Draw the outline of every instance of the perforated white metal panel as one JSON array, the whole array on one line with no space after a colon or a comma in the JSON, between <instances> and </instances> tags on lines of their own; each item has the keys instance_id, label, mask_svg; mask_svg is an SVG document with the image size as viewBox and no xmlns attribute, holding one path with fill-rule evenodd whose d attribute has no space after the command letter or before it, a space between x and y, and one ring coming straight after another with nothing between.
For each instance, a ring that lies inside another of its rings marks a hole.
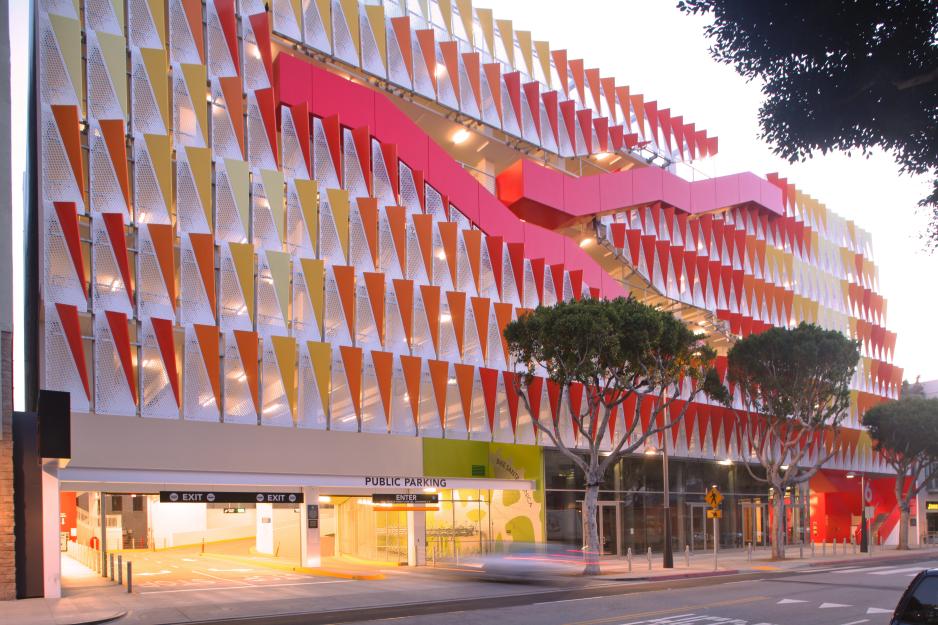
<instances>
[{"instance_id":1,"label":"perforated white metal panel","mask_svg":"<svg viewBox=\"0 0 938 625\"><path fill-rule=\"evenodd\" d=\"M186 146L205 147L203 130L200 126L194 105L201 107L208 106L203 99L194 103L188 91L184 77L182 68L180 64L173 64L172 73L173 127L174 137L177 147Z\"/></svg>"},{"instance_id":2,"label":"perforated white metal panel","mask_svg":"<svg viewBox=\"0 0 938 625\"><path fill-rule=\"evenodd\" d=\"M137 411L108 321L104 314L97 314L94 319L94 375L95 413L135 416ZM132 353L136 351L135 346L131 346Z\"/></svg>"},{"instance_id":3,"label":"perforated white metal panel","mask_svg":"<svg viewBox=\"0 0 938 625\"><path fill-rule=\"evenodd\" d=\"M185 331L185 349L183 373L183 381L184 395L183 412L185 420L209 421L216 422L220 420L220 412L215 400L214 394L197 337L193 328L187 327Z\"/></svg>"},{"instance_id":4,"label":"perforated white metal panel","mask_svg":"<svg viewBox=\"0 0 938 625\"><path fill-rule=\"evenodd\" d=\"M166 418L179 418L179 410L153 329L152 323L145 321L140 324L141 332L140 365L141 395L141 415L145 417ZM180 369L177 363L176 370Z\"/></svg>"},{"instance_id":5,"label":"perforated white metal panel","mask_svg":"<svg viewBox=\"0 0 938 625\"><path fill-rule=\"evenodd\" d=\"M78 412L88 412L90 404L82 382L55 306L48 305L45 310L44 339L44 388L69 392L71 397L71 410ZM85 350L90 349L86 344Z\"/></svg>"},{"instance_id":6,"label":"perforated white metal panel","mask_svg":"<svg viewBox=\"0 0 938 625\"><path fill-rule=\"evenodd\" d=\"M280 230L285 226L281 223L279 229L275 222L274 213L267 198L260 171L255 169L252 176L252 209L253 231L253 242L257 250L274 250L279 251L283 249L283 245L281 241ZM283 208L280 207L279 215L283 215Z\"/></svg>"},{"instance_id":7,"label":"perforated white metal panel","mask_svg":"<svg viewBox=\"0 0 938 625\"><path fill-rule=\"evenodd\" d=\"M207 25L206 34L207 63L209 75L213 77L226 77L237 76L238 73L228 47L220 21L213 2L207 2L206 7L206 21Z\"/></svg>"},{"instance_id":8,"label":"perforated white metal panel","mask_svg":"<svg viewBox=\"0 0 938 625\"><path fill-rule=\"evenodd\" d=\"M273 31L280 35L291 39L295 41L302 41L302 23L297 21L297 16L293 8L291 0L273 0L272 4L273 26Z\"/></svg>"},{"instance_id":9,"label":"perforated white metal panel","mask_svg":"<svg viewBox=\"0 0 938 625\"><path fill-rule=\"evenodd\" d=\"M127 289L129 285L125 285L101 214L93 214L91 230L92 242L92 262L93 272L92 295L93 309L96 314L101 314L106 310L122 312L132 317L133 309Z\"/></svg>"},{"instance_id":10,"label":"perforated white metal panel","mask_svg":"<svg viewBox=\"0 0 938 625\"><path fill-rule=\"evenodd\" d=\"M226 158L239 160L243 160L244 156L234 130L222 89L217 79L211 79L211 93L212 97L211 116L212 143L213 157L217 160Z\"/></svg>"},{"instance_id":11,"label":"perforated white metal panel","mask_svg":"<svg viewBox=\"0 0 938 625\"><path fill-rule=\"evenodd\" d=\"M247 102L247 136L248 158L252 168L276 169L276 163L271 145L267 135L254 92L249 91Z\"/></svg>"},{"instance_id":12,"label":"perforated white metal panel","mask_svg":"<svg viewBox=\"0 0 938 625\"><path fill-rule=\"evenodd\" d=\"M177 227L181 233L198 233L211 234L211 224L207 223L206 215L201 198L197 190L194 174L191 169L184 149L177 149L176 156L176 207Z\"/></svg>"},{"instance_id":13,"label":"perforated white metal panel","mask_svg":"<svg viewBox=\"0 0 938 625\"><path fill-rule=\"evenodd\" d=\"M42 166L43 198L48 201L66 201L75 203L80 213L85 213L84 199L76 182L74 174L66 154L58 128L49 107L44 106L41 119L42 137Z\"/></svg>"},{"instance_id":14,"label":"perforated white metal panel","mask_svg":"<svg viewBox=\"0 0 938 625\"><path fill-rule=\"evenodd\" d=\"M168 12L169 22L169 36L170 60L174 63L182 63L201 64L201 58L192 35L181 0L169 0L169 8Z\"/></svg>"},{"instance_id":15,"label":"perforated white metal panel","mask_svg":"<svg viewBox=\"0 0 938 625\"><path fill-rule=\"evenodd\" d=\"M183 235L180 239L180 266L179 270L180 288L180 301L179 306L181 324L188 325L195 323L207 325L215 325L215 316L209 302L198 265L188 235Z\"/></svg>"},{"instance_id":16,"label":"perforated white metal panel","mask_svg":"<svg viewBox=\"0 0 938 625\"><path fill-rule=\"evenodd\" d=\"M319 189L334 188L339 188L337 175L321 120L314 116L312 128L312 153L314 178L319 184Z\"/></svg>"},{"instance_id":17,"label":"perforated white metal panel","mask_svg":"<svg viewBox=\"0 0 938 625\"><path fill-rule=\"evenodd\" d=\"M104 139L98 126L95 122L90 128L88 141L90 146L89 153L89 201L92 211L105 212L127 212L126 202L122 190L115 173L113 164Z\"/></svg>"},{"instance_id":18,"label":"perforated white metal panel","mask_svg":"<svg viewBox=\"0 0 938 625\"><path fill-rule=\"evenodd\" d=\"M318 2L310 1L304 3L304 41L309 45L314 48L327 53L331 53L330 37L327 33L324 25L328 23L329 17L320 15Z\"/></svg>"},{"instance_id":19,"label":"perforated white metal panel","mask_svg":"<svg viewBox=\"0 0 938 625\"><path fill-rule=\"evenodd\" d=\"M91 30L86 30L86 48L87 60L86 65L88 93L88 117L98 119L124 119L124 113L117 95L116 88L111 79L99 41L98 34Z\"/></svg>"},{"instance_id":20,"label":"perforated white metal panel","mask_svg":"<svg viewBox=\"0 0 938 625\"><path fill-rule=\"evenodd\" d=\"M224 412L223 420L228 423L259 424L259 419L253 401L242 361L234 335L226 332L224 336L224 356L223 360L224 380L224 390L223 394Z\"/></svg>"},{"instance_id":21,"label":"perforated white metal panel","mask_svg":"<svg viewBox=\"0 0 938 625\"><path fill-rule=\"evenodd\" d=\"M152 316L170 319L175 319L175 312L170 297L168 288L159 264L153 244L147 227L143 227L138 230L137 279L136 290L139 319L145 319Z\"/></svg>"},{"instance_id":22,"label":"perforated white metal panel","mask_svg":"<svg viewBox=\"0 0 938 625\"><path fill-rule=\"evenodd\" d=\"M220 248L221 253L219 302L220 310L220 327L226 331L237 329L242 330L251 330L253 325L246 304L230 252L230 248L223 244Z\"/></svg>"},{"instance_id":23,"label":"perforated white metal panel","mask_svg":"<svg viewBox=\"0 0 938 625\"><path fill-rule=\"evenodd\" d=\"M349 196L353 200L358 197L366 197L369 195L363 174L362 166L356 149L351 130L347 129L343 129L343 139L342 143L344 178L344 188L349 191Z\"/></svg>"},{"instance_id":24,"label":"perforated white metal panel","mask_svg":"<svg viewBox=\"0 0 938 625\"><path fill-rule=\"evenodd\" d=\"M323 411L319 391L308 349L304 340L301 344L299 351L299 380L297 418L298 427L317 429L325 429L327 425L327 418Z\"/></svg>"},{"instance_id":25,"label":"perforated white metal panel","mask_svg":"<svg viewBox=\"0 0 938 625\"><path fill-rule=\"evenodd\" d=\"M265 336L272 334L283 335L287 334L287 327L276 292L266 254L260 252L258 256L257 279L257 327L259 332Z\"/></svg>"},{"instance_id":26,"label":"perforated white metal panel","mask_svg":"<svg viewBox=\"0 0 938 625\"><path fill-rule=\"evenodd\" d=\"M57 40L48 15L43 11L37 11L37 45L40 65L39 74L42 78L38 82L40 96L43 103L50 105L54 104L75 105L79 104L76 88L72 83L63 58L63 53ZM74 17L74 5L67 5L68 12ZM75 50L68 50L67 53L74 54ZM62 16L68 13L57 13Z\"/></svg>"},{"instance_id":27,"label":"perforated white metal panel","mask_svg":"<svg viewBox=\"0 0 938 625\"><path fill-rule=\"evenodd\" d=\"M315 256L313 245L310 240L309 231L303 215L295 182L287 177L286 210L286 250L294 255L310 258Z\"/></svg>"},{"instance_id":28,"label":"perforated white metal panel","mask_svg":"<svg viewBox=\"0 0 938 625\"><path fill-rule=\"evenodd\" d=\"M227 242L248 242L247 234L234 194L233 186L235 182L231 180L224 161L216 161L215 192L215 234L216 242L220 244Z\"/></svg>"},{"instance_id":29,"label":"perforated white metal panel","mask_svg":"<svg viewBox=\"0 0 938 625\"><path fill-rule=\"evenodd\" d=\"M271 340L268 336L263 341L262 366L262 404L261 425L292 426L293 420L286 394L284 388L280 370Z\"/></svg>"},{"instance_id":30,"label":"perforated white metal panel","mask_svg":"<svg viewBox=\"0 0 938 625\"><path fill-rule=\"evenodd\" d=\"M282 171L287 179L296 178L309 179L309 174L301 147L301 141L305 141L309 147L309 137L298 137L291 109L286 106L280 106L281 122Z\"/></svg>"},{"instance_id":31,"label":"perforated white metal panel","mask_svg":"<svg viewBox=\"0 0 938 625\"><path fill-rule=\"evenodd\" d=\"M170 216L167 211L168 200L172 198L164 198L162 190L158 182L153 165L152 156L147 149L145 139L139 135L134 137L134 199L136 224L152 223L167 224L171 223Z\"/></svg>"},{"instance_id":32,"label":"perforated white metal panel","mask_svg":"<svg viewBox=\"0 0 938 625\"><path fill-rule=\"evenodd\" d=\"M51 204L47 203L43 211L45 220L44 229L45 242L44 248L44 285L43 294L46 302L51 302L75 305L80 312L85 312L87 308L87 297L83 286L80 282L66 244L55 210Z\"/></svg>"},{"instance_id":33,"label":"perforated white metal panel","mask_svg":"<svg viewBox=\"0 0 938 625\"><path fill-rule=\"evenodd\" d=\"M166 134L168 130L164 124L142 56L138 48L131 48L131 84L132 106L132 124L135 133L160 134Z\"/></svg>"}]
</instances>

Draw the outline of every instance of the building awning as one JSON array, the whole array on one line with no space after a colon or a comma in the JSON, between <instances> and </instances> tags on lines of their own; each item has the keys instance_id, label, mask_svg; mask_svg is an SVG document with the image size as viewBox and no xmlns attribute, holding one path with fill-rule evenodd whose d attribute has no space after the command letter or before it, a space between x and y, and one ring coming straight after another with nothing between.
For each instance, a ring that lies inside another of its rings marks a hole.
<instances>
[{"instance_id":1,"label":"building awning","mask_svg":"<svg viewBox=\"0 0 938 625\"><path fill-rule=\"evenodd\" d=\"M58 471L61 490L90 490L140 492L198 487L209 487L216 490L235 489L247 486L286 491L304 487L351 489L361 489L371 491L396 491L429 488L454 489L529 490L535 490L534 480L485 478L460 478L394 475L311 475L170 471L127 469L81 468L67 467Z\"/></svg>"}]
</instances>

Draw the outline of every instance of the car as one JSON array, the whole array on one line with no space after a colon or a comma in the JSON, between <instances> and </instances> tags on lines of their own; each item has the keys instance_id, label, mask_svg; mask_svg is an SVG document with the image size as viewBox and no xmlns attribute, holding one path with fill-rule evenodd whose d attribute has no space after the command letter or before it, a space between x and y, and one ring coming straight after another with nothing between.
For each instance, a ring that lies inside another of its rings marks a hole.
<instances>
[{"instance_id":1,"label":"car","mask_svg":"<svg viewBox=\"0 0 938 625\"><path fill-rule=\"evenodd\" d=\"M889 625L938 625L938 569L927 569L918 573L909 585L899 601Z\"/></svg>"},{"instance_id":2,"label":"car","mask_svg":"<svg viewBox=\"0 0 938 625\"><path fill-rule=\"evenodd\" d=\"M580 573L583 565L583 551L552 545L538 545L514 543L497 552L469 558L462 563L463 568L474 572L477 578L486 581L526 583L555 583Z\"/></svg>"}]
</instances>

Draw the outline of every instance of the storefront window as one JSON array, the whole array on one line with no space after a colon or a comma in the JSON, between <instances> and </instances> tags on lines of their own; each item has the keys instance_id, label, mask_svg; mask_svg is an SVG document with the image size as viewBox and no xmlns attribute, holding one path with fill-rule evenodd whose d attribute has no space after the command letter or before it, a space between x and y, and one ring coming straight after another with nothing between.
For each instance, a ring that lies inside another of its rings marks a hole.
<instances>
[{"instance_id":1,"label":"storefront window","mask_svg":"<svg viewBox=\"0 0 938 625\"><path fill-rule=\"evenodd\" d=\"M715 484L724 495L723 516L718 529L720 545L726 547L741 547L747 544L764 545L768 543L768 488L752 478L744 466L719 464L714 461L671 459L669 463L670 484L669 511L672 522L672 547L676 552L688 547L693 551L709 549L713 546L713 523L706 518L705 492ZM632 455L622 459L608 471L600 487L600 502L616 502L602 505L599 519L606 546L613 545L616 553L624 554L629 547L637 554L650 548L660 551L664 538L664 508L661 455ZM554 450L546 450L545 455L547 541L582 548L583 532L582 502L584 485L582 473L569 458ZM797 533L806 523L799 507L791 524ZM800 495L796 499L799 506L803 500Z\"/></svg>"}]
</instances>

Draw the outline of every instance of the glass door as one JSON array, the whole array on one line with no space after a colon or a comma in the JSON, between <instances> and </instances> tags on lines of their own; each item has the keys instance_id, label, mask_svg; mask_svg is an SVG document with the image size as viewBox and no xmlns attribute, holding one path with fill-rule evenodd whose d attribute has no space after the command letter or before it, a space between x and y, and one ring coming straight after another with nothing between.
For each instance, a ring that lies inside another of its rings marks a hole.
<instances>
[{"instance_id":1,"label":"glass door","mask_svg":"<svg viewBox=\"0 0 938 625\"><path fill-rule=\"evenodd\" d=\"M375 538L377 557L378 561L402 563L406 564L408 559L407 546L407 537L408 533L406 511L385 511L375 510Z\"/></svg>"},{"instance_id":2,"label":"glass door","mask_svg":"<svg viewBox=\"0 0 938 625\"><path fill-rule=\"evenodd\" d=\"M619 519L619 507L618 502L600 502L598 509L598 522L600 551L600 555L620 555L619 546L621 542L619 531L620 524Z\"/></svg>"},{"instance_id":3,"label":"glass door","mask_svg":"<svg viewBox=\"0 0 938 625\"><path fill-rule=\"evenodd\" d=\"M696 551L701 550L706 551L710 542L708 535L709 530L706 516L707 504L700 502L688 503L688 514L690 525L690 544L692 551Z\"/></svg>"}]
</instances>

